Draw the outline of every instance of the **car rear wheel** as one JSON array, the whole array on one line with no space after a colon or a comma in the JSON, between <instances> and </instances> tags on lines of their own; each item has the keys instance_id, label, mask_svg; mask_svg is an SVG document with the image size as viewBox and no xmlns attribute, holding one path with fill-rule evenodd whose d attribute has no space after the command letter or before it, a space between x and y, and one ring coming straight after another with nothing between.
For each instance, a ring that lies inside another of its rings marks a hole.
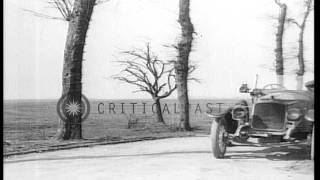
<instances>
[{"instance_id":1,"label":"car rear wheel","mask_svg":"<svg viewBox=\"0 0 320 180\"><path fill-rule=\"evenodd\" d=\"M225 154L226 150L227 142L227 133L224 126L221 121L215 118L216 119L213 119L211 127L211 133L210 135L211 137L212 151L215 158L223 158Z\"/></svg>"}]
</instances>

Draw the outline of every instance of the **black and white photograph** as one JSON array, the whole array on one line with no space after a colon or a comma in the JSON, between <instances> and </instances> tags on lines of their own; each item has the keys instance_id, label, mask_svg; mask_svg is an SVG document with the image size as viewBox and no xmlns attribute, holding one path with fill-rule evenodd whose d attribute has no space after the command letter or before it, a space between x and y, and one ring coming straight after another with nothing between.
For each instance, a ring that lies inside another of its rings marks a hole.
<instances>
[{"instance_id":1,"label":"black and white photograph","mask_svg":"<svg viewBox=\"0 0 320 180\"><path fill-rule=\"evenodd\" d=\"M288 180L314 180L314 165L315 143L314 110L314 0L100 0L3 0L3 179L8 180L64 180L68 179L87 180Z\"/></svg>"}]
</instances>

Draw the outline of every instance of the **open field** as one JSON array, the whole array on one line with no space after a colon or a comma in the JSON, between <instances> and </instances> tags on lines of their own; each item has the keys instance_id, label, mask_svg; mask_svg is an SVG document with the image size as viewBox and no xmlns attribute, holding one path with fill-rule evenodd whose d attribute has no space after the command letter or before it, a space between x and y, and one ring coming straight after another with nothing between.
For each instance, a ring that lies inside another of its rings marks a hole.
<instances>
[{"instance_id":1,"label":"open field","mask_svg":"<svg viewBox=\"0 0 320 180\"><path fill-rule=\"evenodd\" d=\"M237 101L232 99L226 100L220 100L192 100L190 110L191 124L195 131L191 132L176 131L179 124L177 113L178 111L175 100L164 100L162 103L163 112L166 126L155 122L152 110L152 101L148 100L90 100L91 110L89 116L83 123L83 136L86 141L115 141L128 138L151 137L165 137L188 136L196 134L209 134L210 120L205 113L209 111L218 112L220 107L215 103L224 103L221 107L220 111ZM4 153L16 152L46 147L63 143L54 140L59 124L59 118L56 112L56 106L57 100L51 100L15 101L12 100L4 102L4 140L11 145L4 145ZM138 122L134 128L128 128L128 122L130 118L138 118Z\"/></svg>"}]
</instances>

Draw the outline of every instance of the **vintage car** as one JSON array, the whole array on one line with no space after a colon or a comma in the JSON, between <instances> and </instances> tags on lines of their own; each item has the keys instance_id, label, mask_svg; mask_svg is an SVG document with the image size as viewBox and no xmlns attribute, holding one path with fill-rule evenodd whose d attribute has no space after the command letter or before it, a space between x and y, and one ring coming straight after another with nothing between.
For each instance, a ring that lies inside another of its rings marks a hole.
<instances>
[{"instance_id":1,"label":"vintage car","mask_svg":"<svg viewBox=\"0 0 320 180\"><path fill-rule=\"evenodd\" d=\"M212 117L211 133L210 137L212 145L212 151L215 158L223 158L226 152L226 147L233 142L240 143L245 143L250 137L262 140L271 139L278 139L278 142L285 141L293 141L299 139L306 139L313 132L314 94L313 89L314 85L313 81L306 83L307 90L288 90L284 87L278 84L269 84L260 89L256 88L250 91L247 84L243 84L240 89L240 93L250 93L252 102L250 108L248 102L244 100L241 100L232 107L228 108L225 112L217 114L208 114L211 119ZM311 157L313 158L313 144L312 147Z\"/></svg>"}]
</instances>

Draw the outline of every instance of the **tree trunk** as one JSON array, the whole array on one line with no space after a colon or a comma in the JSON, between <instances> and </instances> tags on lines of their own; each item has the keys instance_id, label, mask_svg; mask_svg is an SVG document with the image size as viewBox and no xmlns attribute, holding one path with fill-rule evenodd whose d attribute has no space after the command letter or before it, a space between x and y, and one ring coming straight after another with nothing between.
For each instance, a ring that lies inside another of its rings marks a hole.
<instances>
[{"instance_id":1,"label":"tree trunk","mask_svg":"<svg viewBox=\"0 0 320 180\"><path fill-rule=\"evenodd\" d=\"M189 11L190 4L190 0L179 0L179 21L181 28L182 33L180 41L178 44L178 54L177 61L175 65L176 78L176 82L178 94L178 100L180 111L180 116L179 118L182 123L183 121L184 129L187 130L191 130L189 119L189 110L188 87L188 77L189 55L191 51L194 30L193 25L191 22Z\"/></svg>"},{"instance_id":2,"label":"tree trunk","mask_svg":"<svg viewBox=\"0 0 320 180\"><path fill-rule=\"evenodd\" d=\"M298 52L298 64L299 68L297 74L296 81L297 79L297 90L302 90L303 86L303 77L305 72L304 55L303 37L304 29L304 22L303 24L300 31L298 45L299 43Z\"/></svg>"},{"instance_id":3,"label":"tree trunk","mask_svg":"<svg viewBox=\"0 0 320 180\"><path fill-rule=\"evenodd\" d=\"M277 75L277 83L283 86L284 84L284 75Z\"/></svg>"},{"instance_id":4,"label":"tree trunk","mask_svg":"<svg viewBox=\"0 0 320 180\"><path fill-rule=\"evenodd\" d=\"M156 102L154 102L156 105L156 118L158 122L165 123L163 118L161 106L160 99L155 99L154 101Z\"/></svg>"},{"instance_id":5,"label":"tree trunk","mask_svg":"<svg viewBox=\"0 0 320 180\"><path fill-rule=\"evenodd\" d=\"M82 75L82 69L83 53L86 37L87 32L93 9L95 4L95 0L75 0L73 9L72 16L69 21L69 25L67 37L65 46L64 55L64 61L62 79L62 84L63 88L62 95L66 95L67 102L72 101L76 102L81 105L82 83L81 84ZM63 130L60 131L60 138L65 140L72 139L82 139L81 113L79 113L75 115L66 115L67 117L63 124Z\"/></svg>"},{"instance_id":6,"label":"tree trunk","mask_svg":"<svg viewBox=\"0 0 320 180\"><path fill-rule=\"evenodd\" d=\"M276 67L277 83L283 86L283 80L284 70L283 63L284 65L283 58L283 41L284 27L286 16L287 7L286 4L279 4L281 3L277 4L280 6L280 13L278 19L278 24L276 36L276 47L275 51L276 59Z\"/></svg>"},{"instance_id":7,"label":"tree trunk","mask_svg":"<svg viewBox=\"0 0 320 180\"><path fill-rule=\"evenodd\" d=\"M312 0L307 0L309 1L305 1L306 5L306 10L304 14L303 20L300 26L299 25L300 30L298 44L299 44L298 51L298 62L299 68L297 73L297 90L302 90L303 86L303 77L305 72L305 68L304 51L304 42L303 44L304 36L304 32L308 16L309 16L311 9L312 11L311 5L312 7Z\"/></svg>"},{"instance_id":8,"label":"tree trunk","mask_svg":"<svg viewBox=\"0 0 320 180\"><path fill-rule=\"evenodd\" d=\"M303 84L304 80L303 76L304 77L303 75L297 75L296 78L297 85L296 90L302 90L303 88Z\"/></svg>"}]
</instances>

